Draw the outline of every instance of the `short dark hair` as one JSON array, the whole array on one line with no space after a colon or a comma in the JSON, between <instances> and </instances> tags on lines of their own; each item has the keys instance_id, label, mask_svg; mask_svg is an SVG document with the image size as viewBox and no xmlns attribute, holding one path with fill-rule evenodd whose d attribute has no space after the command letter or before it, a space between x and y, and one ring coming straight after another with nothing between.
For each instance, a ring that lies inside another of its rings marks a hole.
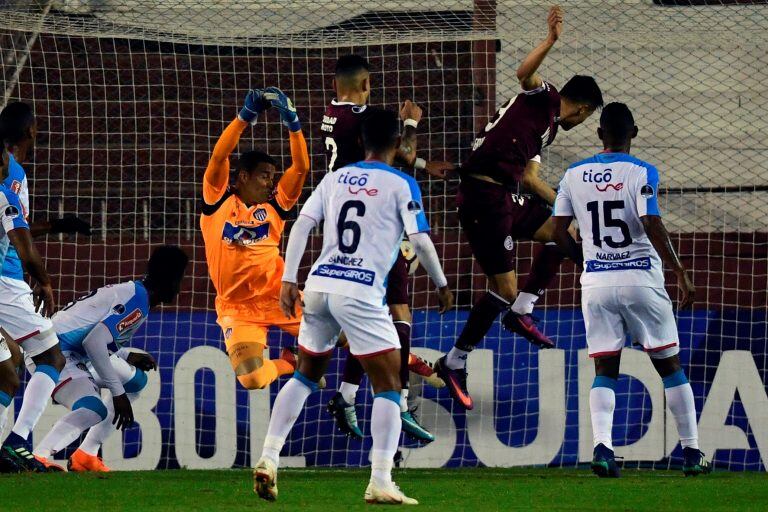
<instances>
[{"instance_id":1,"label":"short dark hair","mask_svg":"<svg viewBox=\"0 0 768 512\"><path fill-rule=\"evenodd\" d=\"M593 109L597 109L603 106L603 99L601 91L594 78L582 75L575 75L564 85L560 91L560 95L573 102L578 103L586 104Z\"/></svg>"},{"instance_id":2,"label":"short dark hair","mask_svg":"<svg viewBox=\"0 0 768 512\"><path fill-rule=\"evenodd\" d=\"M635 123L632 113L626 104L618 102L612 102L605 106L602 111L600 118L600 126L604 133L614 139L623 140L634 131Z\"/></svg>"},{"instance_id":3,"label":"short dark hair","mask_svg":"<svg viewBox=\"0 0 768 512\"><path fill-rule=\"evenodd\" d=\"M348 77L353 76L362 71L370 71L370 65L364 57L354 54L349 54L341 57L337 60L335 70L335 77Z\"/></svg>"},{"instance_id":4,"label":"short dark hair","mask_svg":"<svg viewBox=\"0 0 768 512\"><path fill-rule=\"evenodd\" d=\"M0 113L0 139L3 143L11 145L18 143L27 138L29 129L34 123L34 112L32 108L29 104L21 102L14 102L8 104Z\"/></svg>"},{"instance_id":5,"label":"short dark hair","mask_svg":"<svg viewBox=\"0 0 768 512\"><path fill-rule=\"evenodd\" d=\"M239 157L235 169L236 172L243 171L250 173L255 170L259 163L266 163L277 167L277 161L265 152L255 150L243 152Z\"/></svg>"},{"instance_id":6,"label":"short dark hair","mask_svg":"<svg viewBox=\"0 0 768 512\"><path fill-rule=\"evenodd\" d=\"M388 150L394 147L400 134L400 121L398 115L391 111L375 108L370 110L362 124L361 131L364 149L368 152L380 152Z\"/></svg>"},{"instance_id":7,"label":"short dark hair","mask_svg":"<svg viewBox=\"0 0 768 512\"><path fill-rule=\"evenodd\" d=\"M189 261L189 257L179 246L165 245L156 248L151 255L147 265L146 279L156 286L165 283L176 283L182 279Z\"/></svg>"}]
</instances>

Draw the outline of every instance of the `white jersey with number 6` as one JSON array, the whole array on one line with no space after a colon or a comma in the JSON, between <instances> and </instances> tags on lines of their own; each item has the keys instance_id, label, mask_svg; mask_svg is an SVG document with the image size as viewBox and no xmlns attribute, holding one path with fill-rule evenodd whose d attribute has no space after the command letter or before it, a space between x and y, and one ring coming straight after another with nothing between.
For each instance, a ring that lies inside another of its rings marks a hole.
<instances>
[{"instance_id":1,"label":"white jersey with number 6","mask_svg":"<svg viewBox=\"0 0 768 512\"><path fill-rule=\"evenodd\" d=\"M653 165L623 153L601 153L574 164L567 169L560 184L554 208L553 216L574 216L578 222L583 243L582 248L585 262L581 282L583 288L627 286L665 287L661 261L645 232L641 217L648 215L660 215L657 198L658 190L658 171Z\"/></svg>"},{"instance_id":2,"label":"white jersey with number 6","mask_svg":"<svg viewBox=\"0 0 768 512\"><path fill-rule=\"evenodd\" d=\"M330 293L349 297L375 305L385 304L386 279L396 258L404 232L409 235L430 230L423 208L421 194L415 179L383 163L374 161L363 161L345 167L325 176L301 210L301 214L323 223L323 247L320 255L313 265L304 290Z\"/></svg>"}]
</instances>

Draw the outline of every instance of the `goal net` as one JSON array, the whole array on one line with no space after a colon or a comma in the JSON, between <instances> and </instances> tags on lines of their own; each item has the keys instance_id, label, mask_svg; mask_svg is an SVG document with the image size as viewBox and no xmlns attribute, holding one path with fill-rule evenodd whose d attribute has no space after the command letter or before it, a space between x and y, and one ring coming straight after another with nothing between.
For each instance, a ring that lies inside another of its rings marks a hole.
<instances>
[{"instance_id":1,"label":"goal net","mask_svg":"<svg viewBox=\"0 0 768 512\"><path fill-rule=\"evenodd\" d=\"M160 366L135 408L138 425L104 446L105 461L116 469L214 468L250 465L259 454L276 390L246 392L236 383L217 327L199 225L201 178L213 145L250 88L277 85L293 97L309 142L313 168L303 200L327 169L320 129L324 109L333 96L331 84L335 59L352 52L367 56L372 66L372 104L392 108L409 98L424 106L425 121L420 124L420 157L459 163L467 157L473 137L500 104L519 91L514 69L546 32L547 2L506 0L389 0L373 5L342 1L82 0L8 1L0 6L3 100L30 102L37 113L39 133L33 158L27 163L34 220L75 212L95 226L92 238L51 236L39 241L61 305L94 288L140 276L151 248L163 243L179 244L192 256L191 271L177 304L153 314L133 344L157 356ZM562 2L567 16L563 35L542 66L541 75L561 87L574 73L594 75L608 100L628 103L641 130L632 152L658 166L662 180L661 201L666 223L698 289L695 308L678 312L682 359L695 393L702 449L721 469L763 469L768 452L767 346L768 262L768 7L762 2L573 1ZM401 464L408 467L545 465L574 466L592 458L588 395L594 371L588 359L575 270L568 261L537 309L544 331L556 339L557 349L541 352L495 325L469 360L469 387L477 406L468 413L454 406L446 391L416 386L419 418L438 438L426 447L403 440ZM431 362L453 345L472 303L487 286L458 227L454 197L458 180L439 181L418 175L436 243L459 306L441 317L423 270L412 278L413 350ZM682 462L674 421L665 405L662 383L643 353L626 349L617 394L614 440L627 465L674 466ZM341 352L330 368L327 389L311 396L284 451L293 465L367 465L370 440L350 441L336 431L325 406L339 384ZM542 156L544 177L554 186L567 166L600 150L595 115L582 126L561 134ZM264 148L286 166L290 159L285 132L274 115L245 133L239 149ZM369 433L371 394L363 389L357 401L363 432ZM519 244L519 275L527 274L536 244ZM33 436L38 441L62 410L50 407ZM271 357L295 340L276 332L270 334Z\"/></svg>"}]
</instances>

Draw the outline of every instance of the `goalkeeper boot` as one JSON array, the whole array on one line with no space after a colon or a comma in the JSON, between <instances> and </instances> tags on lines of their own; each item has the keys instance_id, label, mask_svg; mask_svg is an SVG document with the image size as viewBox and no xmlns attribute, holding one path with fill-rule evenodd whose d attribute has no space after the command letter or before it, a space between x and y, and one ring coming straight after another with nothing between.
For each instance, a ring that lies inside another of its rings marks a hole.
<instances>
[{"instance_id":1,"label":"goalkeeper boot","mask_svg":"<svg viewBox=\"0 0 768 512\"><path fill-rule=\"evenodd\" d=\"M410 372L414 373L424 380L429 385L437 389L445 387L445 382L437 374L431 365L414 353L410 353L408 367Z\"/></svg>"},{"instance_id":2,"label":"goalkeeper boot","mask_svg":"<svg viewBox=\"0 0 768 512\"><path fill-rule=\"evenodd\" d=\"M51 460L41 456L34 455L35 459L39 462L44 465L49 472L66 472L66 469L62 466L56 463Z\"/></svg>"},{"instance_id":3,"label":"goalkeeper boot","mask_svg":"<svg viewBox=\"0 0 768 512\"><path fill-rule=\"evenodd\" d=\"M327 405L327 409L334 418L339 429L348 436L360 440L364 437L358 423L355 406L347 402L338 391Z\"/></svg>"},{"instance_id":4,"label":"goalkeeper boot","mask_svg":"<svg viewBox=\"0 0 768 512\"><path fill-rule=\"evenodd\" d=\"M594 448L593 457L591 464L592 471L598 476L602 478L620 478L620 471L615 459L614 451L605 446L604 444L600 443Z\"/></svg>"},{"instance_id":5,"label":"goalkeeper boot","mask_svg":"<svg viewBox=\"0 0 768 512\"><path fill-rule=\"evenodd\" d=\"M555 348L555 343L538 329L537 324L538 320L529 314L520 315L510 310L506 313L502 319L503 326L509 331L518 334L533 344L543 349L551 348Z\"/></svg>"},{"instance_id":6,"label":"goalkeeper boot","mask_svg":"<svg viewBox=\"0 0 768 512\"><path fill-rule=\"evenodd\" d=\"M263 499L267 501L276 501L278 496L277 479L277 469L274 463L269 459L262 457L258 462L253 471L254 485L254 491Z\"/></svg>"},{"instance_id":7,"label":"goalkeeper boot","mask_svg":"<svg viewBox=\"0 0 768 512\"><path fill-rule=\"evenodd\" d=\"M430 443L435 440L435 436L420 424L416 415L415 416L416 408L407 411L401 412L402 430L410 437L418 441L425 443Z\"/></svg>"},{"instance_id":8,"label":"goalkeeper boot","mask_svg":"<svg viewBox=\"0 0 768 512\"><path fill-rule=\"evenodd\" d=\"M380 485L376 483L372 479L369 483L364 495L365 503L372 504L405 505L419 505L418 501L405 495L394 482L384 485Z\"/></svg>"},{"instance_id":9,"label":"goalkeeper boot","mask_svg":"<svg viewBox=\"0 0 768 512\"><path fill-rule=\"evenodd\" d=\"M434 369L439 377L444 381L453 399L459 403L463 407L468 410L473 409L474 405L473 401L467 390L466 380L467 378L467 373L465 369L450 369L446 364L446 355L435 361Z\"/></svg>"},{"instance_id":10,"label":"goalkeeper boot","mask_svg":"<svg viewBox=\"0 0 768 512\"><path fill-rule=\"evenodd\" d=\"M683 461L683 471L685 476L696 476L700 474L709 474L712 470L711 464L704 458L704 454L699 450L694 448L686 447L683 450L684 463Z\"/></svg>"},{"instance_id":11,"label":"goalkeeper boot","mask_svg":"<svg viewBox=\"0 0 768 512\"><path fill-rule=\"evenodd\" d=\"M95 455L91 455L80 449L78 449L73 453L68 462L68 470L75 472L111 472L110 468L105 465L101 457Z\"/></svg>"}]
</instances>

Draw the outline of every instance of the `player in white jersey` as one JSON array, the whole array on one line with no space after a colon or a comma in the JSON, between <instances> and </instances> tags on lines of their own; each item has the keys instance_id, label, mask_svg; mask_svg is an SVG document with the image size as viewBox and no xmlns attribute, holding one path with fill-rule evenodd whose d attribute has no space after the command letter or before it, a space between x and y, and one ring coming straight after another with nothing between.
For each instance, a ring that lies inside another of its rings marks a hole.
<instances>
[{"instance_id":1,"label":"player in white jersey","mask_svg":"<svg viewBox=\"0 0 768 512\"><path fill-rule=\"evenodd\" d=\"M373 387L371 480L365 493L365 500L371 503L416 504L416 500L406 497L392 481L391 471L401 429L400 406L400 344L385 303L386 279L399 249L403 234L407 234L422 264L439 289L440 312L453 306L453 299L428 232L429 228L417 183L413 178L390 167L400 144L398 117L393 113L377 110L369 114L361 129L366 159L326 175L306 203L290 234L281 294L281 308L288 317L293 316L300 296L297 284L298 267L312 229L323 223L323 249L311 270L305 286L303 316L299 333L299 346L303 353L296 373L281 389L275 401L261 458L254 469L254 490L265 500L277 499L276 474L280 452L295 421L326 369L334 346L333 338L341 329L347 334L351 353L360 359Z\"/></svg>"},{"instance_id":2,"label":"player in white jersey","mask_svg":"<svg viewBox=\"0 0 768 512\"><path fill-rule=\"evenodd\" d=\"M31 431L48 403L48 399L64 363L51 322L48 317L54 310L52 295L47 298L48 308L41 311L37 310L34 297L47 292L43 286L33 291L25 281L22 260L15 244L10 244L0 262L0 317L4 317L3 325L8 337L16 341L23 349L26 355L35 359L37 370L30 379L25 390L23 403L12 433L4 444L3 450L9 449L24 455L28 463L26 469L40 471L44 469L31 455L28 440ZM30 105L19 102L11 102L0 113L0 139L4 148L8 153L7 169L2 178L2 182L19 196L22 216L26 219L30 213L28 181L21 163L32 153L37 132L34 113ZM69 216L64 218L30 223L28 228L33 238L51 233L79 233L90 234L90 226L79 218Z\"/></svg>"},{"instance_id":3,"label":"player in white jersey","mask_svg":"<svg viewBox=\"0 0 768 512\"><path fill-rule=\"evenodd\" d=\"M710 466L699 449L694 394L679 361L678 335L671 301L665 290L662 262L674 270L683 295L680 308L693 303L695 289L685 268L678 257L662 221L658 205L658 172L654 166L630 155L631 140L638 134L631 111L623 103L610 103L602 112L598 134L604 145L604 152L570 166L560 184L554 210L558 245L582 265L582 306L589 354L595 361L596 374L590 394L590 406L594 439L593 471L601 477L619 477L619 469L615 462L611 434L615 404L615 388L619 372L621 352L627 337L646 351L663 381L667 403L676 421L684 456L683 471L687 476L709 472ZM581 251L566 231L574 216L578 222L583 240Z\"/></svg>"},{"instance_id":4,"label":"player in white jersey","mask_svg":"<svg viewBox=\"0 0 768 512\"><path fill-rule=\"evenodd\" d=\"M53 331L35 334L25 340L18 340L14 334L14 326L18 325L18 317L28 314L30 310L39 316L35 311L40 306L45 315L53 312L54 304L51 283L40 256L33 244L28 225L24 217L18 196L1 184L3 192L0 207L4 234L0 239L0 254L4 259L12 243L25 269L36 282L34 290L21 297L0 290L0 323L8 337L18 342L38 366L27 385L22 406L13 429L0 450L0 456L7 462L2 466L7 470L12 470L14 465L22 470L45 471L44 467L33 458L27 438L43 411L65 361L58 347L58 342ZM7 177L10 156L7 148L3 147L1 178ZM5 404L0 412L0 419L4 424L6 408L11 398L0 397ZM17 377L13 382L18 385Z\"/></svg>"},{"instance_id":5,"label":"player in white jersey","mask_svg":"<svg viewBox=\"0 0 768 512\"><path fill-rule=\"evenodd\" d=\"M67 362L61 374L61 381L51 395L54 401L72 410L62 417L35 448L34 455L50 469L64 469L47 459L57 452L65 448L89 428L98 426L101 431L100 438L111 431L112 423L117 429L126 428L134 422L130 395L140 392L146 382L144 371L156 367L153 358L137 353L132 354L119 350L127 344L146 319L150 310L164 303L171 303L177 295L189 258L179 247L163 246L152 252L144 279L103 287L71 303L55 315L52 320ZM95 458L97 453L79 453L70 460L71 466L87 466L88 456ZM100 386L109 389L113 399L104 403L99 394ZM99 467L98 461L91 459L92 466Z\"/></svg>"}]
</instances>

